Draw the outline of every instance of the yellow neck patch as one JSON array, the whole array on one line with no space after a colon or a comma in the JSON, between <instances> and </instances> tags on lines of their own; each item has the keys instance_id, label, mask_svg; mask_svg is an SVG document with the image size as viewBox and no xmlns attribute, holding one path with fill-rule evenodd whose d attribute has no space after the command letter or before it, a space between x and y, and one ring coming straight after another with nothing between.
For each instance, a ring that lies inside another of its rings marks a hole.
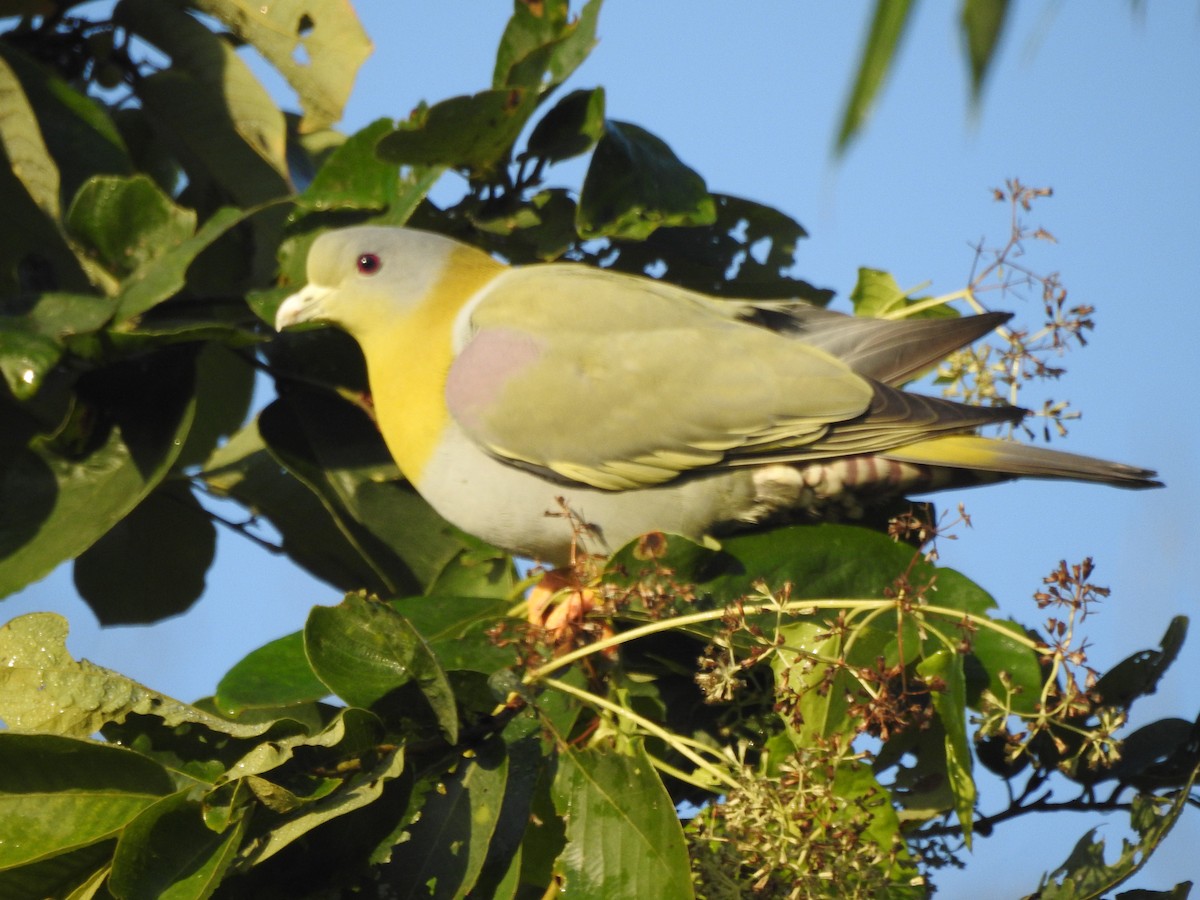
<instances>
[{"instance_id":1,"label":"yellow neck patch","mask_svg":"<svg viewBox=\"0 0 1200 900\"><path fill-rule=\"evenodd\" d=\"M507 267L473 248L456 249L446 261L443 277L417 308L360 336L380 430L395 461L406 478L418 485L423 471L450 421L444 393L446 380L453 359L452 334L455 321L466 302Z\"/></svg>"}]
</instances>

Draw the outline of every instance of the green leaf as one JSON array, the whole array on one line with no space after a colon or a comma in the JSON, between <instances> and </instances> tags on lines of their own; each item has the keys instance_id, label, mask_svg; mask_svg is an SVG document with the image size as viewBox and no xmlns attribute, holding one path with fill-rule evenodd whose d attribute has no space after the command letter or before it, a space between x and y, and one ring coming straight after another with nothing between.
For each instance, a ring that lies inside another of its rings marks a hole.
<instances>
[{"instance_id":1,"label":"green leaf","mask_svg":"<svg viewBox=\"0 0 1200 900\"><path fill-rule=\"evenodd\" d=\"M279 769L301 748L328 748L323 754L306 751L302 773L307 773L309 765L322 765L334 771L342 761L357 760L365 765L359 770L347 766L345 778L330 778L327 792L313 795L260 838L244 855L252 865L258 865L322 825L374 804L382 795L388 784L404 772L405 755L402 747L381 748L382 726L378 718L365 710L352 708L341 712L325 731L311 738L280 742L275 745L262 745L238 764L238 770L251 774ZM305 778L302 783L311 783L311 778Z\"/></svg>"},{"instance_id":2,"label":"green leaf","mask_svg":"<svg viewBox=\"0 0 1200 900\"><path fill-rule=\"evenodd\" d=\"M237 432L246 421L254 394L257 372L254 362L231 348L220 343L206 342L197 355L196 409L192 426L176 463L176 468L190 470L203 464L221 442Z\"/></svg>"},{"instance_id":3,"label":"green leaf","mask_svg":"<svg viewBox=\"0 0 1200 900\"><path fill-rule=\"evenodd\" d=\"M27 191L29 196L48 218L56 222L60 216L60 178L58 169L46 146L34 111L15 72L4 57L0 55L0 146L12 172Z\"/></svg>"},{"instance_id":4,"label":"green leaf","mask_svg":"<svg viewBox=\"0 0 1200 900\"><path fill-rule=\"evenodd\" d=\"M713 295L737 298L803 300L824 306L833 298L833 291L817 288L791 274L797 266L797 245L808 233L796 220L768 206L730 195L712 194L717 216L712 225L658 229L643 241L611 243L600 252L607 264L619 271L645 275L651 273L671 283Z\"/></svg>"},{"instance_id":5,"label":"green leaf","mask_svg":"<svg viewBox=\"0 0 1200 900\"><path fill-rule=\"evenodd\" d=\"M138 95L155 128L178 150L192 180L219 184L238 205L251 206L290 192L285 154L287 128L283 114L232 46L188 14L181 5L153 0L120 0L113 15L116 22L171 57L173 65L139 80Z\"/></svg>"},{"instance_id":6,"label":"green leaf","mask_svg":"<svg viewBox=\"0 0 1200 900\"><path fill-rule=\"evenodd\" d=\"M538 3L515 2L513 14L500 41L493 78L493 88L521 86L547 90L564 81L582 63L596 43L596 26L602 0L589 0L575 20L568 20L569 4L564 0L548 0Z\"/></svg>"},{"instance_id":7,"label":"green leaf","mask_svg":"<svg viewBox=\"0 0 1200 900\"><path fill-rule=\"evenodd\" d=\"M396 195L400 182L399 170L395 164L381 161L375 154L375 147L381 137L394 129L390 119L379 119L349 137L331 153L310 184L297 199L297 206L316 211L345 209L366 210L378 210L386 208Z\"/></svg>"},{"instance_id":8,"label":"green leaf","mask_svg":"<svg viewBox=\"0 0 1200 900\"><path fill-rule=\"evenodd\" d=\"M381 878L401 896L444 898L464 897L473 889L482 870L498 825L509 779L509 761L503 740L492 738L460 760L452 773L440 779L435 789L428 794L417 822L408 829L408 838L393 848L391 861L380 871Z\"/></svg>"},{"instance_id":9,"label":"green leaf","mask_svg":"<svg viewBox=\"0 0 1200 900\"><path fill-rule=\"evenodd\" d=\"M8 389L16 399L24 401L36 395L47 375L58 363L63 353L63 347L51 338L25 329L21 320L5 320L9 317L0 317L0 372Z\"/></svg>"},{"instance_id":10,"label":"green leaf","mask_svg":"<svg viewBox=\"0 0 1200 900\"><path fill-rule=\"evenodd\" d=\"M34 862L0 871L0 897L13 898L53 898L61 897L73 900L92 896L87 890L96 880L106 878L116 841L110 839L97 842Z\"/></svg>"},{"instance_id":11,"label":"green leaf","mask_svg":"<svg viewBox=\"0 0 1200 900\"><path fill-rule=\"evenodd\" d=\"M246 816L222 833L213 832L205 825L199 802L189 798L189 791L182 791L161 799L141 811L124 829L115 852L108 884L114 895L130 900L200 900L213 894L233 859L250 820Z\"/></svg>"},{"instance_id":12,"label":"green leaf","mask_svg":"<svg viewBox=\"0 0 1200 900\"><path fill-rule=\"evenodd\" d=\"M1009 9L1009 0L963 0L961 15L961 25L971 73L972 97L975 102L979 100L984 82L1000 38Z\"/></svg>"},{"instance_id":13,"label":"green leaf","mask_svg":"<svg viewBox=\"0 0 1200 900\"><path fill-rule=\"evenodd\" d=\"M539 120L530 133L526 148L528 154L552 163L583 154L593 147L605 131L605 94L602 87L588 90L576 90L566 95Z\"/></svg>"},{"instance_id":14,"label":"green leaf","mask_svg":"<svg viewBox=\"0 0 1200 900\"><path fill-rule=\"evenodd\" d=\"M352 544L385 589L379 592L394 595L419 594L464 547L464 543L400 476L373 423L360 410L327 392L289 388L281 391L281 399L260 413L259 429L271 454L317 495L346 539ZM371 587L371 583L361 582L353 587Z\"/></svg>"},{"instance_id":15,"label":"green leaf","mask_svg":"<svg viewBox=\"0 0 1200 900\"><path fill-rule=\"evenodd\" d=\"M904 29L912 17L916 0L877 0L869 30L852 89L843 113L836 144L836 154L843 154L866 120L888 72Z\"/></svg>"},{"instance_id":16,"label":"green leaf","mask_svg":"<svg viewBox=\"0 0 1200 900\"><path fill-rule=\"evenodd\" d=\"M171 481L156 488L137 507L78 557L74 565L74 581L77 590L95 613L101 625L148 624L185 612L203 593L207 571L213 561L216 547L216 528L185 482Z\"/></svg>"},{"instance_id":17,"label":"green leaf","mask_svg":"<svg viewBox=\"0 0 1200 900\"><path fill-rule=\"evenodd\" d=\"M796 748L810 748L818 745L830 736L845 731L848 725L847 695L854 683L844 669L836 664L842 653L843 636L824 621L810 621L787 625L779 630L782 641L771 658L771 667L776 679L776 697L795 698L796 717L787 717L785 724Z\"/></svg>"},{"instance_id":18,"label":"green leaf","mask_svg":"<svg viewBox=\"0 0 1200 900\"><path fill-rule=\"evenodd\" d=\"M138 813L174 788L164 768L130 750L52 735L25 735L0 731L0 870L42 860L71 849L83 847L115 834Z\"/></svg>"},{"instance_id":19,"label":"green leaf","mask_svg":"<svg viewBox=\"0 0 1200 900\"><path fill-rule=\"evenodd\" d=\"M1040 900L1071 900L1105 896L1136 873L1174 826L1190 798L1192 786L1200 773L1200 765L1193 764L1193 769L1183 785L1169 798L1141 792L1133 797L1130 813L1130 825L1137 834L1136 844L1123 840L1117 859L1110 864L1105 861L1105 840L1096 838L1096 829L1091 829L1081 838L1065 862L1052 872L1042 877L1036 897Z\"/></svg>"},{"instance_id":20,"label":"green leaf","mask_svg":"<svg viewBox=\"0 0 1200 900\"><path fill-rule=\"evenodd\" d=\"M88 402L75 401L75 413L60 426L65 432L78 427L85 453L68 444L74 436L62 433L53 438L35 436L25 446L7 447L0 441L0 462L9 476L0 485L0 596L7 595L40 578L66 559L77 557L133 509L165 475L177 457L191 425L194 408L191 353L152 355L100 372L78 389L87 393Z\"/></svg>"},{"instance_id":21,"label":"green leaf","mask_svg":"<svg viewBox=\"0 0 1200 900\"><path fill-rule=\"evenodd\" d=\"M242 0L195 0L195 6L220 20L240 38L250 44L281 73L296 92L304 114L300 129L306 133L326 128L339 120L359 68L372 51L372 45L353 9L342 0L281 0L268 4L247 3Z\"/></svg>"},{"instance_id":22,"label":"green leaf","mask_svg":"<svg viewBox=\"0 0 1200 900\"><path fill-rule=\"evenodd\" d=\"M282 547L291 559L315 576L346 592L361 587L381 594L390 590L339 528L337 523L315 494L299 480L283 469L266 448L255 421L248 424L211 456L200 476L215 495L229 497L256 511L259 517L266 519L282 537Z\"/></svg>"},{"instance_id":23,"label":"green leaf","mask_svg":"<svg viewBox=\"0 0 1200 900\"><path fill-rule=\"evenodd\" d=\"M244 738L255 737L267 731L272 722L237 723L162 695L122 675L85 660L75 661L66 649L67 621L53 613L33 613L18 617L0 628L0 717L12 733L38 732L82 738L98 733L106 723L124 721L129 714L156 716L170 727L193 722L216 732Z\"/></svg>"},{"instance_id":24,"label":"green leaf","mask_svg":"<svg viewBox=\"0 0 1200 900\"><path fill-rule=\"evenodd\" d=\"M609 120L595 150L581 191L576 222L578 233L586 239L609 237L636 240L643 239L660 227L708 225L715 221L716 213L714 202L700 176L681 162L663 141L637 125Z\"/></svg>"},{"instance_id":25,"label":"green leaf","mask_svg":"<svg viewBox=\"0 0 1200 900\"><path fill-rule=\"evenodd\" d=\"M413 681L425 697L449 743L457 742L458 720L454 695L444 673L423 637L399 614L385 604L350 594L338 607L316 607L311 611L305 629L305 648L314 672L331 691L355 706L369 707Z\"/></svg>"},{"instance_id":26,"label":"green leaf","mask_svg":"<svg viewBox=\"0 0 1200 900\"><path fill-rule=\"evenodd\" d=\"M376 147L380 158L393 164L427 166L449 166L480 174L493 172L507 163L512 146L537 106L538 92L532 89L513 87L451 98L429 107L422 105L406 121L398 122L395 130L381 138Z\"/></svg>"},{"instance_id":27,"label":"green leaf","mask_svg":"<svg viewBox=\"0 0 1200 900\"><path fill-rule=\"evenodd\" d=\"M37 117L44 142L60 173L60 202L64 205L86 179L99 173L126 175L131 173L131 162L123 141L106 108L100 102L77 89L53 71L19 50L10 41L0 42L0 53L18 79Z\"/></svg>"},{"instance_id":28,"label":"green leaf","mask_svg":"<svg viewBox=\"0 0 1200 900\"><path fill-rule=\"evenodd\" d=\"M884 271L861 267L858 271L858 281L849 296L856 316L886 317L915 304L925 301L929 297L914 297L902 290L891 274ZM950 306L937 305L913 314L919 317L954 317L959 314Z\"/></svg>"},{"instance_id":29,"label":"green leaf","mask_svg":"<svg viewBox=\"0 0 1200 900\"><path fill-rule=\"evenodd\" d=\"M85 182L73 199L66 220L67 228L78 243L111 273L122 279L193 236L196 229L196 215L194 211L177 206L149 177L140 175L129 178L110 176L96 176Z\"/></svg>"},{"instance_id":30,"label":"green leaf","mask_svg":"<svg viewBox=\"0 0 1200 900\"><path fill-rule=\"evenodd\" d=\"M322 699L329 694L329 689L315 674L305 652L303 632L298 631L275 640L253 651L233 666L219 682L215 698L216 705L224 714L235 715L247 709L283 707Z\"/></svg>"},{"instance_id":31,"label":"green leaf","mask_svg":"<svg viewBox=\"0 0 1200 900\"><path fill-rule=\"evenodd\" d=\"M924 659L917 667L918 672L928 683L936 679L941 683L939 687L930 686L933 706L942 724L945 736L945 756L947 777L955 798L955 810L968 850L970 846L976 794L966 716L966 695L962 656L950 650L942 649Z\"/></svg>"},{"instance_id":32,"label":"green leaf","mask_svg":"<svg viewBox=\"0 0 1200 900\"><path fill-rule=\"evenodd\" d=\"M639 748L628 755L609 750L576 750L568 747L559 750L557 774L553 786L554 806L566 822L567 844L559 859L566 895L589 898L626 897L686 898L692 896L690 869L683 832L673 804L644 750Z\"/></svg>"},{"instance_id":33,"label":"green leaf","mask_svg":"<svg viewBox=\"0 0 1200 900\"><path fill-rule=\"evenodd\" d=\"M166 252L154 258L135 272L123 283L116 299L117 307L115 318L129 322L176 294L185 286L187 269L201 253L232 228L258 212L227 207L219 210L204 223L195 235L173 246ZM130 330L137 324L131 323L126 328Z\"/></svg>"}]
</instances>

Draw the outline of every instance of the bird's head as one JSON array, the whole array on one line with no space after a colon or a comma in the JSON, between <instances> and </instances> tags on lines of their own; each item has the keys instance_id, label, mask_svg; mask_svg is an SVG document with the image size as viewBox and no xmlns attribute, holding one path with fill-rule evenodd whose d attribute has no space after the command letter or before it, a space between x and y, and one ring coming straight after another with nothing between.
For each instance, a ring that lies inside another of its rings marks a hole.
<instances>
[{"instance_id":1,"label":"bird's head","mask_svg":"<svg viewBox=\"0 0 1200 900\"><path fill-rule=\"evenodd\" d=\"M335 324L359 339L383 322L414 313L445 281L456 255L466 252L483 255L480 251L438 234L406 228L381 226L357 226L327 231L313 242L307 260L307 286L287 298L277 310L275 324L277 330L309 321Z\"/></svg>"}]
</instances>

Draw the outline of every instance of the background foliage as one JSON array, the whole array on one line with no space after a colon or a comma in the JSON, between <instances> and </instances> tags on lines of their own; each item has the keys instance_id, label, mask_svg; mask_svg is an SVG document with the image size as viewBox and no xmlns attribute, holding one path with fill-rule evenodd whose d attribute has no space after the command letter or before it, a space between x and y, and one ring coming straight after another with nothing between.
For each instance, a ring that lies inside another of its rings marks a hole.
<instances>
[{"instance_id":1,"label":"background foliage","mask_svg":"<svg viewBox=\"0 0 1200 900\"><path fill-rule=\"evenodd\" d=\"M9 594L72 559L77 587L104 623L151 621L184 610L200 595L225 497L272 526L291 560L348 593L340 607L314 609L302 629L258 650L219 680L214 697L188 706L65 652L65 622L50 613L19 618L0 631L0 755L1 891L16 896L297 896L363 888L417 895L540 896L559 879L582 896L737 896L747 891L924 894L937 869L995 821L974 819L975 782L987 770L1014 783L1013 816L1053 806L1041 790L1053 772L1077 787L1079 809L1126 809L1141 847L1107 866L1091 833L1043 887L1043 896L1091 896L1122 879L1174 820L1190 790L1197 757L1192 722L1169 718L1131 733L1116 765L1113 736L1130 704L1153 689L1183 640L1184 623L1097 680L1081 668L1073 626L1097 591L1084 564L1052 574L1046 597L1056 624L1039 637L994 615L991 597L956 572L935 568L916 547L859 527L813 526L730 540L718 553L674 539L618 553L597 589L598 613L556 637L523 626L512 562L443 525L397 477L360 403L364 382L356 350L338 334L315 332L272 339L262 322L302 279L305 250L319 229L361 220L417 224L472 240L518 263L563 257L655 274L720 295L830 299L791 273L803 227L775 209L717 194L646 128L607 117L603 89L558 89L593 47L601 3L591 0L571 19L563 4L518 4L500 43L492 86L344 136L331 130L368 42L341 3L275 4L253 15L234 3L119 2L107 21L5 3L16 19L0 43L0 140L9 163L0 173L7 209L2 263L0 590ZM846 121L860 121L901 23L880 3ZM301 113L280 112L235 49L251 44L296 88ZM1003 19L965 3L964 19L979 84ZM911 302L887 274L863 272L855 301L873 314ZM439 208L426 195L445 169L466 175L464 196ZM273 377L277 397L247 422L257 368ZM552 166L583 155L588 169L577 188L554 185ZM684 830L674 810L681 803L709 804Z\"/></svg>"}]
</instances>

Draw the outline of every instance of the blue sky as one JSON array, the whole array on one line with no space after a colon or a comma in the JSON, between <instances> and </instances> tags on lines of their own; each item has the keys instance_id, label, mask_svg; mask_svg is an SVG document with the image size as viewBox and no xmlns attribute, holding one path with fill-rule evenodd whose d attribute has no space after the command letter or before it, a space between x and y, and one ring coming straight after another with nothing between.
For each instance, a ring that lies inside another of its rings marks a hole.
<instances>
[{"instance_id":1,"label":"blue sky","mask_svg":"<svg viewBox=\"0 0 1200 900\"><path fill-rule=\"evenodd\" d=\"M1006 612L1033 625L1042 619L1029 597L1059 560L1097 559L1096 581L1113 588L1113 596L1087 624L1095 664L1104 669L1132 651L1156 646L1172 615L1192 613L1199 581L1200 427L1187 392L1200 322L1194 275L1200 237L1200 10L1192 3L1105 4L1017 3L977 116L970 111L966 73L951 3L920 4L895 70L864 133L840 163L829 152L871 5L770 2L747 4L610 0L600 15L600 44L567 87L605 86L609 116L641 124L663 138L713 189L770 204L797 218L812 234L799 251L799 274L846 297L861 265L887 269L906 287L928 282L935 294L963 287L973 258L969 243L1006 236L1008 212L989 195L1008 176L1056 191L1025 219L1052 232L1060 243L1031 251L1030 262L1061 274L1072 302L1094 304L1098 326L1085 351L1068 354L1063 382L1027 392L1022 403L1037 407L1046 396L1069 400L1085 413L1059 447L1160 469L1167 490L1137 493L1082 485L1006 485L938 498L942 509L964 501L975 526L942 546L942 559L992 592ZM211 692L214 678L252 648L300 626L311 604L337 602L336 592L230 535L222 535L218 560L195 613L155 627L98 630L64 570L5 603L4 618L37 609L61 610L72 622L71 650L186 700ZM404 117L417 103L488 88L496 44L510 5L461 0L424 3L363 1L356 4L377 49L359 77L343 126L352 131L381 116ZM1040 872L1061 862L1088 824L1061 813L1042 822L1002 825L993 838L979 841L966 874L942 876L943 896L1009 897L1032 889ZM1200 712L1200 634L1195 634L1157 695L1134 707L1135 723ZM1163 888L1200 873L1192 848L1200 844L1200 812L1192 810L1135 885ZM1122 821L1115 817L1100 833L1119 844ZM1035 313L1034 301L1012 298L1000 306ZM442 196L457 196L456 176L446 176ZM564 184L579 185L580 169L563 174Z\"/></svg>"}]
</instances>

